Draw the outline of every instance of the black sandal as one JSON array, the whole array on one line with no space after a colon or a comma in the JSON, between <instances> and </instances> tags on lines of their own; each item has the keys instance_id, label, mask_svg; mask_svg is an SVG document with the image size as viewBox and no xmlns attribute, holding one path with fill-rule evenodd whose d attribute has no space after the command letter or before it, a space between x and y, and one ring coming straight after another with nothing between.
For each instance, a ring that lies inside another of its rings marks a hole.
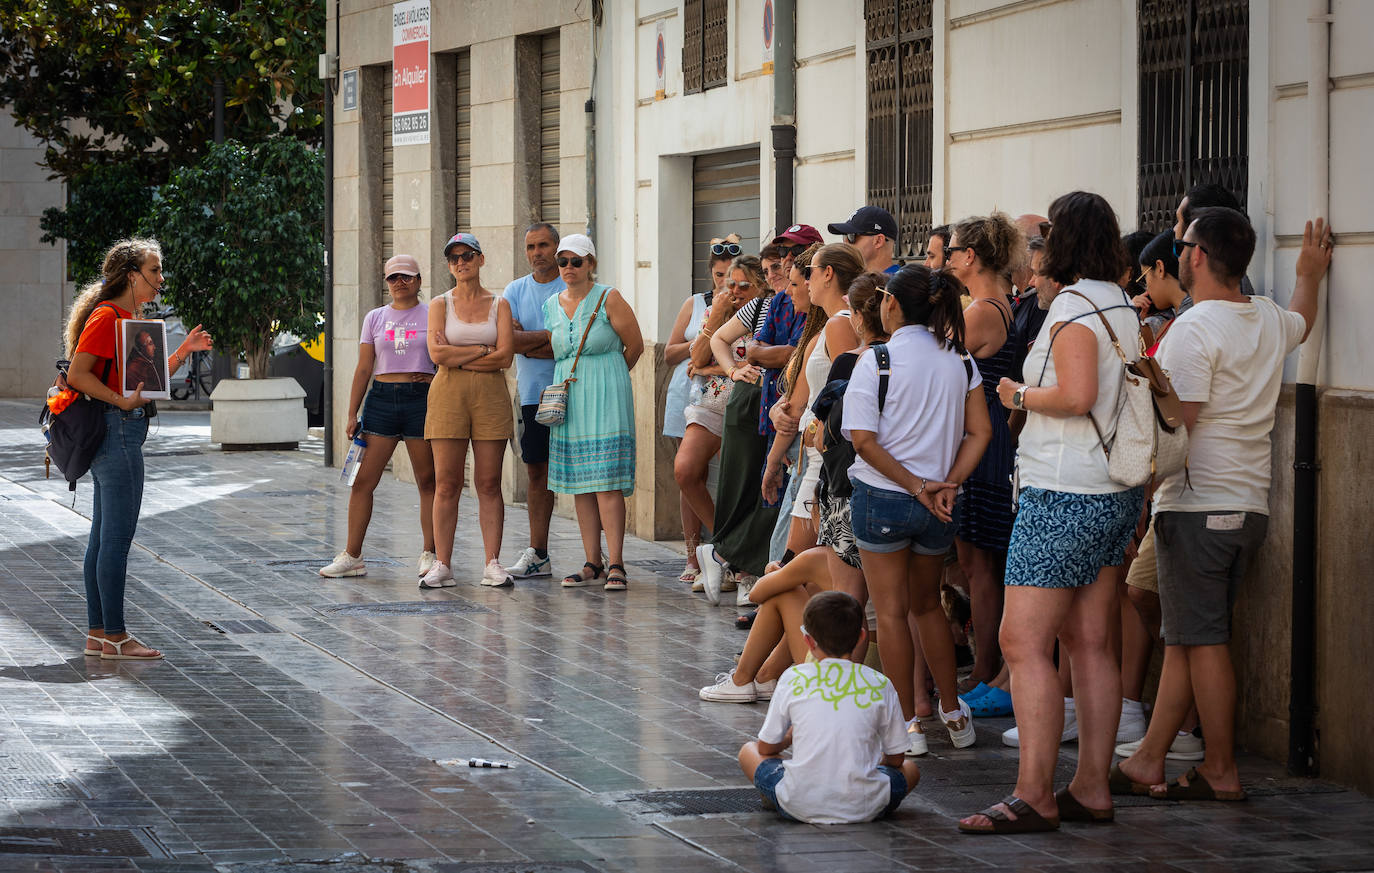
<instances>
[{"instance_id":1,"label":"black sandal","mask_svg":"<svg viewBox=\"0 0 1374 873\"><path fill-rule=\"evenodd\" d=\"M624 566L617 563L611 563L607 569L607 580L603 586L604 590L611 591L622 591L626 590L628 581Z\"/></svg>"},{"instance_id":2,"label":"black sandal","mask_svg":"<svg viewBox=\"0 0 1374 873\"><path fill-rule=\"evenodd\" d=\"M589 568L593 570L593 577L585 577L581 573L569 575L562 580L561 587L568 588L587 587L593 585L602 575L604 571L604 567L590 562L584 562L583 569Z\"/></svg>"},{"instance_id":3,"label":"black sandal","mask_svg":"<svg viewBox=\"0 0 1374 873\"><path fill-rule=\"evenodd\" d=\"M974 814L985 816L991 823L985 826L968 825L961 821L958 826L961 832L973 834L1014 834L1048 832L1058 830L1060 825L1060 817L1047 818L1041 815L1023 800L1013 795L1009 795L999 802L1015 815L1013 819L995 805Z\"/></svg>"},{"instance_id":4,"label":"black sandal","mask_svg":"<svg viewBox=\"0 0 1374 873\"><path fill-rule=\"evenodd\" d=\"M1100 809L1086 806L1079 801L1066 786L1055 794L1060 820L1064 821L1084 823L1110 823L1114 821L1114 807Z\"/></svg>"},{"instance_id":5,"label":"black sandal","mask_svg":"<svg viewBox=\"0 0 1374 873\"><path fill-rule=\"evenodd\" d=\"M751 629L757 616L757 609L746 614L740 615L735 619L735 625L736 629L747 631Z\"/></svg>"}]
</instances>

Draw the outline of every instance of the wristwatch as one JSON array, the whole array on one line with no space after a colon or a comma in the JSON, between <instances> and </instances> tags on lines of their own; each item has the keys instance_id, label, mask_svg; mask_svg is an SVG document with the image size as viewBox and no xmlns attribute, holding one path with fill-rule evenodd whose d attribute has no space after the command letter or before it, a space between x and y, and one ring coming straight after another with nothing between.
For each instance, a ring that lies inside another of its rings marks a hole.
<instances>
[{"instance_id":1,"label":"wristwatch","mask_svg":"<svg viewBox=\"0 0 1374 873\"><path fill-rule=\"evenodd\" d=\"M1012 397L1012 406L1014 409L1023 410L1025 409L1024 401L1026 392L1029 386L1027 385L1021 385L1014 393Z\"/></svg>"}]
</instances>

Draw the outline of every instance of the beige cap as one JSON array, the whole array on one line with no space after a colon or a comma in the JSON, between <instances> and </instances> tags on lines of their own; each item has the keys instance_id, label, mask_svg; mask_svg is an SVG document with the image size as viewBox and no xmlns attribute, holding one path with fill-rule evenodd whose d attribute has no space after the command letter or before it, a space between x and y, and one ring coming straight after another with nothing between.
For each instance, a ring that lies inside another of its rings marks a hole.
<instances>
[{"instance_id":1,"label":"beige cap","mask_svg":"<svg viewBox=\"0 0 1374 873\"><path fill-rule=\"evenodd\" d=\"M413 256L406 254L398 254L389 259L386 263L384 269L384 277L396 274L402 274L412 276L420 275L420 269L417 261Z\"/></svg>"}]
</instances>

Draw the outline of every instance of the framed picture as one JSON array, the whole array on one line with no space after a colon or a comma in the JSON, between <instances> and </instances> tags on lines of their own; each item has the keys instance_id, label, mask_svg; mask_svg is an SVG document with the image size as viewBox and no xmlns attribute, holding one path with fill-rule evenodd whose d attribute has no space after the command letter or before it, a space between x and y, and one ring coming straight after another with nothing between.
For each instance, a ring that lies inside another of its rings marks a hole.
<instances>
[{"instance_id":1,"label":"framed picture","mask_svg":"<svg viewBox=\"0 0 1374 873\"><path fill-rule=\"evenodd\" d=\"M165 321L152 319L121 319L118 330L120 371L122 375L122 394L131 397L142 383L142 397L149 399L170 399L170 375L168 365L168 343Z\"/></svg>"}]
</instances>

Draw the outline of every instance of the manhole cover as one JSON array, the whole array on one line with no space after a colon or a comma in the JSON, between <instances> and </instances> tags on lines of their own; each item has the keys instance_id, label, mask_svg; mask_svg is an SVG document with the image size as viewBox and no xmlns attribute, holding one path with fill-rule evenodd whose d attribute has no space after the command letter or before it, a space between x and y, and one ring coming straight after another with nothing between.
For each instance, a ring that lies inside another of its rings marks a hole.
<instances>
[{"instance_id":1,"label":"manhole cover","mask_svg":"<svg viewBox=\"0 0 1374 873\"><path fill-rule=\"evenodd\" d=\"M262 561L256 559L253 563L260 563L264 566L276 569L288 569L307 568L314 572L326 561L317 555L316 557L296 559L277 559ZM369 556L366 560L368 564L375 566L401 566L400 562L392 558ZM287 525L300 524L297 522L282 522Z\"/></svg>"},{"instance_id":2,"label":"manhole cover","mask_svg":"<svg viewBox=\"0 0 1374 873\"><path fill-rule=\"evenodd\" d=\"M144 457L167 457L201 455L205 453L199 450L167 450L165 451L145 452Z\"/></svg>"},{"instance_id":3,"label":"manhole cover","mask_svg":"<svg viewBox=\"0 0 1374 873\"><path fill-rule=\"evenodd\" d=\"M418 601L350 604L316 607L323 614L351 617L362 616L412 615L423 616L462 613L488 613L493 610L474 602L455 598L436 601Z\"/></svg>"},{"instance_id":4,"label":"manhole cover","mask_svg":"<svg viewBox=\"0 0 1374 873\"><path fill-rule=\"evenodd\" d=\"M0 830L0 854L35 854L61 856L106 857L171 857L146 828L128 829L104 828L46 828L4 827Z\"/></svg>"},{"instance_id":5,"label":"manhole cover","mask_svg":"<svg viewBox=\"0 0 1374 873\"><path fill-rule=\"evenodd\" d=\"M597 870L580 861L568 861L566 862L467 862L443 865L444 873L586 873Z\"/></svg>"},{"instance_id":6,"label":"manhole cover","mask_svg":"<svg viewBox=\"0 0 1374 873\"><path fill-rule=\"evenodd\" d=\"M10 797L32 799L56 799L69 800L73 795L90 796L78 784L70 781L64 771L45 753L18 753L0 754L0 797Z\"/></svg>"},{"instance_id":7,"label":"manhole cover","mask_svg":"<svg viewBox=\"0 0 1374 873\"><path fill-rule=\"evenodd\" d=\"M1337 785L1312 779L1286 778L1268 778L1252 783L1247 781L1242 786L1249 796L1270 796L1339 793L1349 790Z\"/></svg>"},{"instance_id":8,"label":"manhole cover","mask_svg":"<svg viewBox=\"0 0 1374 873\"><path fill-rule=\"evenodd\" d=\"M258 498L262 497L279 498L310 496L320 495L320 491L313 489L295 489L293 490L251 491L243 492L238 492L230 496L237 498Z\"/></svg>"},{"instance_id":9,"label":"manhole cover","mask_svg":"<svg viewBox=\"0 0 1374 873\"><path fill-rule=\"evenodd\" d=\"M762 800L757 790L750 788L733 788L729 789L664 790L627 795L626 800L643 804L653 811L672 816L683 816L722 813L748 813L762 810Z\"/></svg>"},{"instance_id":10,"label":"manhole cover","mask_svg":"<svg viewBox=\"0 0 1374 873\"><path fill-rule=\"evenodd\" d=\"M204 624L221 634L273 634L283 632L267 621L260 619L253 619L249 620L204 620Z\"/></svg>"}]
</instances>

